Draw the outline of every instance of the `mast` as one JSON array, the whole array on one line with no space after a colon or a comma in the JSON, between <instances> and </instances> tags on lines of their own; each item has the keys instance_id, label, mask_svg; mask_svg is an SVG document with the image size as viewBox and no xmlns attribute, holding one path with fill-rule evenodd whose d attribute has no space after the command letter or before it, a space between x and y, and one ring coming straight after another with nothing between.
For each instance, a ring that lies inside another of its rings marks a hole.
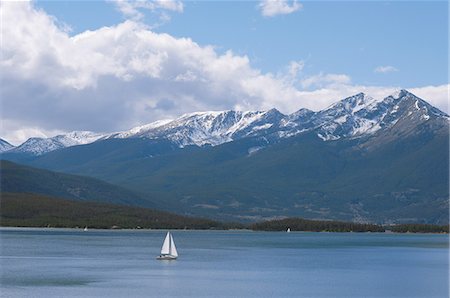
<instances>
[{"instance_id":1,"label":"mast","mask_svg":"<svg viewBox=\"0 0 450 298\"><path fill-rule=\"evenodd\" d=\"M170 232L168 232L169 236L169 254L172 255L172 240L173 242L172 238L172 234L171 236Z\"/></svg>"}]
</instances>

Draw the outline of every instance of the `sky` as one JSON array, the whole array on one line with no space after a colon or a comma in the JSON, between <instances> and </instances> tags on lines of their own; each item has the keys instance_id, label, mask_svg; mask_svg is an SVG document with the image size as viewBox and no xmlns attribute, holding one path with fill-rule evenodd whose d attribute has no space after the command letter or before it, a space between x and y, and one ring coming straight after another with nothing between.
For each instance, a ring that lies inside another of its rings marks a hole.
<instances>
[{"instance_id":1,"label":"sky","mask_svg":"<svg viewBox=\"0 0 450 298\"><path fill-rule=\"evenodd\" d=\"M298 1L276 0L248 1L194 1L158 0L124 1L104 1L1 1L1 45L0 68L1 123L0 136L16 146L30 137L48 137L75 130L106 132L120 131L162 119L174 118L189 112L212 110L263 110L275 108L286 114L302 108L321 110L344 97L363 92L380 99L401 88L407 89L448 113L449 80L448 75L448 2L390 1Z\"/></svg>"}]
</instances>

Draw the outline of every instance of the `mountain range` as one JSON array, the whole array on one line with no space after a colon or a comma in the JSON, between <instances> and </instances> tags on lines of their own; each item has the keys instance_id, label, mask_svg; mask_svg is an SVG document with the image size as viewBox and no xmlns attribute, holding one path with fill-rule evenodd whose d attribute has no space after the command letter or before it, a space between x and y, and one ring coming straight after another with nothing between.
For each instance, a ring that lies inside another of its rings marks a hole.
<instances>
[{"instance_id":1,"label":"mountain range","mask_svg":"<svg viewBox=\"0 0 450 298\"><path fill-rule=\"evenodd\" d=\"M315 131L318 137L326 141L344 138L359 138L371 135L383 128L389 128L395 125L399 120L408 118L416 123L428 121L430 117L448 119L448 115L405 90L401 90L380 101L361 93L347 98L334 104L326 109L316 112L304 108L287 116L275 109L267 111L225 111L199 112L186 114L175 120L162 120L133 128L127 131L104 134L87 131L76 131L49 138L32 138L15 148L3 139L0 144L1 152L20 153L37 156L59 149L79 145L87 144L97 141L108 139L142 138L156 140L166 139L180 147L191 145L217 145L247 137L265 136L274 139L287 138L310 131Z\"/></svg>"},{"instance_id":2,"label":"mountain range","mask_svg":"<svg viewBox=\"0 0 450 298\"><path fill-rule=\"evenodd\" d=\"M126 131L106 134L87 132L75 132L46 139L32 138L19 146L4 150L2 158L49 170L93 177L115 184L151 199L154 204L178 213L208 216L221 219L256 220L288 216L300 216L319 219L336 219L383 223L402 222L416 222L439 223L448 221L448 159L449 116L406 90L401 90L383 99L375 99L362 93L344 99L321 111L302 109L286 116L275 109L264 111L233 111L201 112L186 114L177 119L158 121Z\"/></svg>"}]
</instances>

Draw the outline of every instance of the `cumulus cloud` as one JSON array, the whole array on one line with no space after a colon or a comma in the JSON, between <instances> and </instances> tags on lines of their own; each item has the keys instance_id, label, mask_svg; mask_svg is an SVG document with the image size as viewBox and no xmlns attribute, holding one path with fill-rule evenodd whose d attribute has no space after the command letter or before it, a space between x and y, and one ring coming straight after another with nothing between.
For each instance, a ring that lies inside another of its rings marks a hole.
<instances>
[{"instance_id":1,"label":"cumulus cloud","mask_svg":"<svg viewBox=\"0 0 450 298\"><path fill-rule=\"evenodd\" d=\"M230 50L220 55L211 45L200 45L188 38L176 38L168 34L156 33L141 23L129 20L114 26L88 31L72 36L58 26L55 19L27 2L2 2L2 54L0 58L1 136L16 145L31 136L52 136L65 131L84 130L107 132L122 130L161 119L173 118L185 113L197 111L233 109L244 110L262 110L274 107L285 113L290 113L304 107L316 110L321 109L338 100L362 91L375 96L385 96L398 88L384 87L370 87L353 85L350 77L344 74L319 74L302 78L299 84L303 89L296 87L296 82L292 78L303 72L304 61L294 61L286 65L286 75L276 75L262 72L252 66L248 56L237 55ZM448 85L411 89L420 96L446 111Z\"/></svg>"},{"instance_id":2,"label":"cumulus cloud","mask_svg":"<svg viewBox=\"0 0 450 298\"><path fill-rule=\"evenodd\" d=\"M388 65L386 66L379 66L374 69L374 72L377 73L383 73L396 72L399 70L393 66Z\"/></svg>"},{"instance_id":3,"label":"cumulus cloud","mask_svg":"<svg viewBox=\"0 0 450 298\"><path fill-rule=\"evenodd\" d=\"M1 71L3 119L22 119L22 123L31 123L47 132L56 128L64 130L81 129L104 131L122 129L161 118L173 117L182 113L201 110L238 108L243 109L265 109L277 106L282 109L290 109L298 94L298 90L269 73L265 74L252 67L247 56L239 56L230 51L218 55L213 46L202 46L187 38L175 38L167 34L154 33L141 23L129 20L115 26L102 28L72 36L56 26L54 19L28 2L8 2L2 4L2 18L3 54L0 61ZM168 100L177 105L167 105Z\"/></svg>"},{"instance_id":4,"label":"cumulus cloud","mask_svg":"<svg viewBox=\"0 0 450 298\"><path fill-rule=\"evenodd\" d=\"M302 8L302 4L295 0L294 1L282 0L264 0L260 2L258 6L260 10L262 15L266 17L273 17L278 15L289 14L290 14L301 9Z\"/></svg>"}]
</instances>

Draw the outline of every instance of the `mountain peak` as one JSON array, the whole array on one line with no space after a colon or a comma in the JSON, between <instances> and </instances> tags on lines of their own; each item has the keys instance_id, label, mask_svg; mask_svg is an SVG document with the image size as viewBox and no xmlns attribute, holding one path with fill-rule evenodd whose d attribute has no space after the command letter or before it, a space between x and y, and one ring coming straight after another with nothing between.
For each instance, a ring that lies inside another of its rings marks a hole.
<instances>
[{"instance_id":1,"label":"mountain peak","mask_svg":"<svg viewBox=\"0 0 450 298\"><path fill-rule=\"evenodd\" d=\"M324 111L335 111L338 113L349 113L354 114L361 110L369 107L374 105L379 100L375 100L373 97L369 96L362 92L361 92L351 96L347 97L333 104L328 108Z\"/></svg>"},{"instance_id":2,"label":"mountain peak","mask_svg":"<svg viewBox=\"0 0 450 298\"><path fill-rule=\"evenodd\" d=\"M281 116L286 116L278 110L279 109L273 108L265 112L265 115L270 116L276 116L274 117Z\"/></svg>"},{"instance_id":3,"label":"mountain peak","mask_svg":"<svg viewBox=\"0 0 450 298\"><path fill-rule=\"evenodd\" d=\"M315 113L311 110L306 108L302 108L293 113L289 115L292 118L302 117L312 113Z\"/></svg>"},{"instance_id":4,"label":"mountain peak","mask_svg":"<svg viewBox=\"0 0 450 298\"><path fill-rule=\"evenodd\" d=\"M104 137L104 134L95 133L90 131L74 131L66 134L62 134L49 138L32 137L19 146L11 149L11 151L18 152L28 152L36 156L44 154L62 148L91 143Z\"/></svg>"},{"instance_id":5,"label":"mountain peak","mask_svg":"<svg viewBox=\"0 0 450 298\"><path fill-rule=\"evenodd\" d=\"M273 140L290 137L306 132L312 132L324 140L336 140L342 138L358 138L371 135L380 130L390 129L402 119L407 119L405 126L412 129L418 124L444 117L448 120L448 115L406 90L401 89L382 99L375 99L362 92L345 98L323 110L316 112L306 109L301 109L289 115L285 115L275 108L264 111L239 111L229 110L196 112L184 114L176 119L162 120L133 128L129 130L105 135L87 131L75 131L50 138L31 138L18 147L12 148L9 152L27 152L33 155L40 155L57 149L94 142L98 140L116 138L124 139L129 138L162 139L167 140L180 147L191 145L202 146L208 144L213 146L248 137L260 137Z\"/></svg>"},{"instance_id":6,"label":"mountain peak","mask_svg":"<svg viewBox=\"0 0 450 298\"><path fill-rule=\"evenodd\" d=\"M404 97L408 95L412 95L411 96L417 97L417 96L405 89L399 89L397 90L396 90L386 97L387 98L392 98L396 100Z\"/></svg>"},{"instance_id":7,"label":"mountain peak","mask_svg":"<svg viewBox=\"0 0 450 298\"><path fill-rule=\"evenodd\" d=\"M429 119L429 116L442 117L448 118L449 116L444 112L428 103L428 102L424 100L412 93L404 89L401 89L397 100L404 102L406 106L410 107L411 111L417 111L424 115L422 119Z\"/></svg>"},{"instance_id":8,"label":"mountain peak","mask_svg":"<svg viewBox=\"0 0 450 298\"><path fill-rule=\"evenodd\" d=\"M0 153L13 149L15 146L11 144L7 141L1 138L0 139Z\"/></svg>"}]
</instances>

